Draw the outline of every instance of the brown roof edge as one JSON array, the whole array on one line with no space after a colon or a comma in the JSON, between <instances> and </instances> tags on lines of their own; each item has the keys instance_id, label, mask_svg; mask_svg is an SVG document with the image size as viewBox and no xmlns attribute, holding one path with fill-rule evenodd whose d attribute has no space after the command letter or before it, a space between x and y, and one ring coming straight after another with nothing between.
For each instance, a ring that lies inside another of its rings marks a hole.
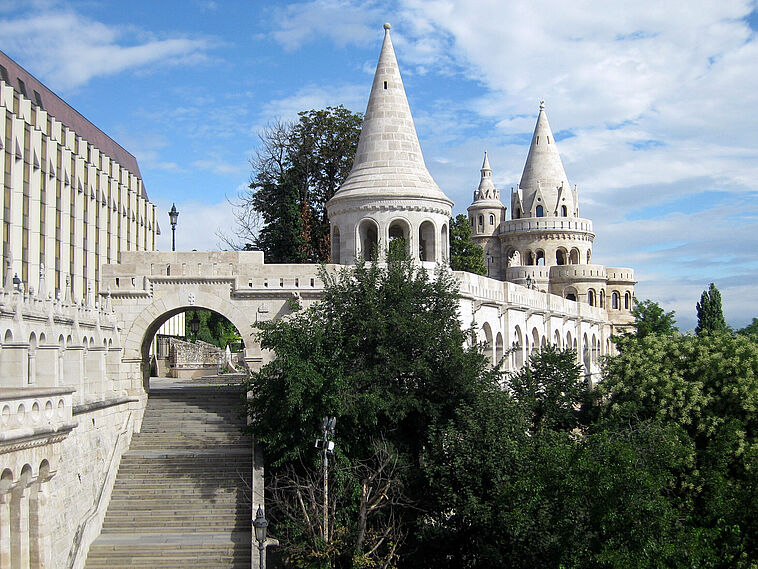
<instances>
[{"instance_id":1,"label":"brown roof edge","mask_svg":"<svg viewBox=\"0 0 758 569\"><path fill-rule=\"evenodd\" d=\"M103 153L137 176L141 180L142 178L136 158L130 153L53 92L0 49L0 64L7 68L10 84L16 91L20 92L19 79L24 83L26 91L25 97L37 104L34 90L39 93L43 108L49 114L99 149ZM143 181L142 186L142 192L144 199L149 200Z\"/></svg>"}]
</instances>

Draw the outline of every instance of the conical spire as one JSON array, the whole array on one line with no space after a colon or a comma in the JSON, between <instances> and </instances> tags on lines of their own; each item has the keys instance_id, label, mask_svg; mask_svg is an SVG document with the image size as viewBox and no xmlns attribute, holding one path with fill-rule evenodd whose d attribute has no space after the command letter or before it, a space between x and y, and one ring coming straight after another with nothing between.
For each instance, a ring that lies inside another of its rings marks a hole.
<instances>
[{"instance_id":1,"label":"conical spire","mask_svg":"<svg viewBox=\"0 0 758 569\"><path fill-rule=\"evenodd\" d=\"M545 103L541 100L539 114L519 187L529 192L535 192L539 186L548 191L562 187L569 188L568 180L545 112Z\"/></svg>"},{"instance_id":2,"label":"conical spire","mask_svg":"<svg viewBox=\"0 0 758 569\"><path fill-rule=\"evenodd\" d=\"M390 24L384 24L385 35L365 115L352 171L332 200L337 201L348 198L364 198L374 196L405 198L422 198L445 202L449 207L453 204L438 187L426 168L398 66L390 34Z\"/></svg>"},{"instance_id":3,"label":"conical spire","mask_svg":"<svg viewBox=\"0 0 758 569\"><path fill-rule=\"evenodd\" d=\"M479 185L477 189L474 193L474 202L485 201L493 201L500 202L500 195L498 190L496 189L492 180L492 170L488 158L487 152L485 151L483 164L481 170L481 177Z\"/></svg>"}]
</instances>

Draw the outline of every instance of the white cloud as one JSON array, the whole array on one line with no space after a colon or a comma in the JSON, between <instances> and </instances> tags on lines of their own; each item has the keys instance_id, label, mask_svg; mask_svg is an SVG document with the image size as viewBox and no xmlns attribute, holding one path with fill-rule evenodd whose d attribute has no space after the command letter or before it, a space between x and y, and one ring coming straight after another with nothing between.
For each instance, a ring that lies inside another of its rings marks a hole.
<instances>
[{"instance_id":1,"label":"white cloud","mask_svg":"<svg viewBox=\"0 0 758 569\"><path fill-rule=\"evenodd\" d=\"M206 60L206 53L211 46L209 40L178 37L158 39L153 37L136 44L131 38L136 35L133 30L111 26L95 21L68 9L54 7L48 10L28 12L20 16L9 16L0 20L0 35L5 49L16 54L21 62L32 61L42 80L54 90L64 91L83 86L95 77L114 74L129 70L145 69L157 65L173 65L195 63Z\"/></svg>"}]
</instances>

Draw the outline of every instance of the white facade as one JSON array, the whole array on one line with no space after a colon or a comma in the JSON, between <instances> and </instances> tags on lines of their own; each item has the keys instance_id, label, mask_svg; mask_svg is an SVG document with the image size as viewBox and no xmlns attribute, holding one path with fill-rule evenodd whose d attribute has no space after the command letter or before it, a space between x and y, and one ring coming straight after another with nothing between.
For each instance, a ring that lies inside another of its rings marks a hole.
<instances>
[{"instance_id":1,"label":"white facade","mask_svg":"<svg viewBox=\"0 0 758 569\"><path fill-rule=\"evenodd\" d=\"M41 266L51 294L63 293L69 279L72 297L77 300L98 295L101 264L116 262L121 250L153 250L158 229L155 206L148 200L135 158L0 51L0 178L3 182L3 190L0 194L3 230L1 249L3 282L17 275L25 289L38 288Z\"/></svg>"}]
</instances>

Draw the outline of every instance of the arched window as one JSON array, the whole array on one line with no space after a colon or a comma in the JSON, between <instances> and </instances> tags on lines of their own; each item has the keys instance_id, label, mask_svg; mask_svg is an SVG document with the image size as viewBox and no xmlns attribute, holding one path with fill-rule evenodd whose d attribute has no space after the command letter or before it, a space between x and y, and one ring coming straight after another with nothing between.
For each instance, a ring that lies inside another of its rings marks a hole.
<instances>
[{"instance_id":1,"label":"arched window","mask_svg":"<svg viewBox=\"0 0 758 569\"><path fill-rule=\"evenodd\" d=\"M559 265L565 265L566 263L566 253L564 250L560 249L556 251L556 264Z\"/></svg>"},{"instance_id":2,"label":"arched window","mask_svg":"<svg viewBox=\"0 0 758 569\"><path fill-rule=\"evenodd\" d=\"M630 293L628 292L625 293L624 307L628 310L630 307L631 302Z\"/></svg>"},{"instance_id":3,"label":"arched window","mask_svg":"<svg viewBox=\"0 0 758 569\"><path fill-rule=\"evenodd\" d=\"M587 264L590 264L591 262L591 252L589 249L586 254L586 260Z\"/></svg>"},{"instance_id":4,"label":"arched window","mask_svg":"<svg viewBox=\"0 0 758 569\"><path fill-rule=\"evenodd\" d=\"M335 226L333 231L331 243L331 262L336 264L340 264L340 233L339 228Z\"/></svg>"},{"instance_id":5,"label":"arched window","mask_svg":"<svg viewBox=\"0 0 758 569\"><path fill-rule=\"evenodd\" d=\"M591 306L595 306L595 294L594 290L590 289L587 294L588 304Z\"/></svg>"},{"instance_id":6,"label":"arched window","mask_svg":"<svg viewBox=\"0 0 758 569\"><path fill-rule=\"evenodd\" d=\"M493 226L495 223L495 216L492 214L490 214L489 217L489 222L490 226Z\"/></svg>"},{"instance_id":7,"label":"arched window","mask_svg":"<svg viewBox=\"0 0 758 569\"><path fill-rule=\"evenodd\" d=\"M481 215L479 215L478 218L478 224L481 226L483 226L484 222L483 220L483 216Z\"/></svg>"},{"instance_id":8,"label":"arched window","mask_svg":"<svg viewBox=\"0 0 758 569\"><path fill-rule=\"evenodd\" d=\"M544 209L542 205L538 205L536 208L536 217L543 217L544 215Z\"/></svg>"},{"instance_id":9,"label":"arched window","mask_svg":"<svg viewBox=\"0 0 758 569\"><path fill-rule=\"evenodd\" d=\"M600 308L604 308L605 304L605 294L603 289L601 289L599 295L599 304Z\"/></svg>"},{"instance_id":10,"label":"arched window","mask_svg":"<svg viewBox=\"0 0 758 569\"><path fill-rule=\"evenodd\" d=\"M561 214L563 217L567 217L567 206L563 205L561 207Z\"/></svg>"},{"instance_id":11,"label":"arched window","mask_svg":"<svg viewBox=\"0 0 758 569\"><path fill-rule=\"evenodd\" d=\"M580 260L580 255L579 250L575 248L571 250L569 260L570 264L579 264Z\"/></svg>"},{"instance_id":12,"label":"arched window","mask_svg":"<svg viewBox=\"0 0 758 569\"><path fill-rule=\"evenodd\" d=\"M435 233L433 224L429 221L424 221L419 228L419 259L422 261L435 261L435 257L436 253L435 248Z\"/></svg>"},{"instance_id":13,"label":"arched window","mask_svg":"<svg viewBox=\"0 0 758 569\"><path fill-rule=\"evenodd\" d=\"M378 229L376 223L372 220L366 219L361 222L359 229L359 235L361 248L359 252L365 260L372 260L378 252L377 250L378 242Z\"/></svg>"},{"instance_id":14,"label":"arched window","mask_svg":"<svg viewBox=\"0 0 758 569\"><path fill-rule=\"evenodd\" d=\"M537 251L536 258L536 264L539 266L544 266L545 264L545 259L544 252L540 250L541 251Z\"/></svg>"},{"instance_id":15,"label":"arched window","mask_svg":"<svg viewBox=\"0 0 758 569\"><path fill-rule=\"evenodd\" d=\"M618 292L616 291L615 290L612 294L612 309L616 309L616 310L620 308L620 296Z\"/></svg>"}]
</instances>

